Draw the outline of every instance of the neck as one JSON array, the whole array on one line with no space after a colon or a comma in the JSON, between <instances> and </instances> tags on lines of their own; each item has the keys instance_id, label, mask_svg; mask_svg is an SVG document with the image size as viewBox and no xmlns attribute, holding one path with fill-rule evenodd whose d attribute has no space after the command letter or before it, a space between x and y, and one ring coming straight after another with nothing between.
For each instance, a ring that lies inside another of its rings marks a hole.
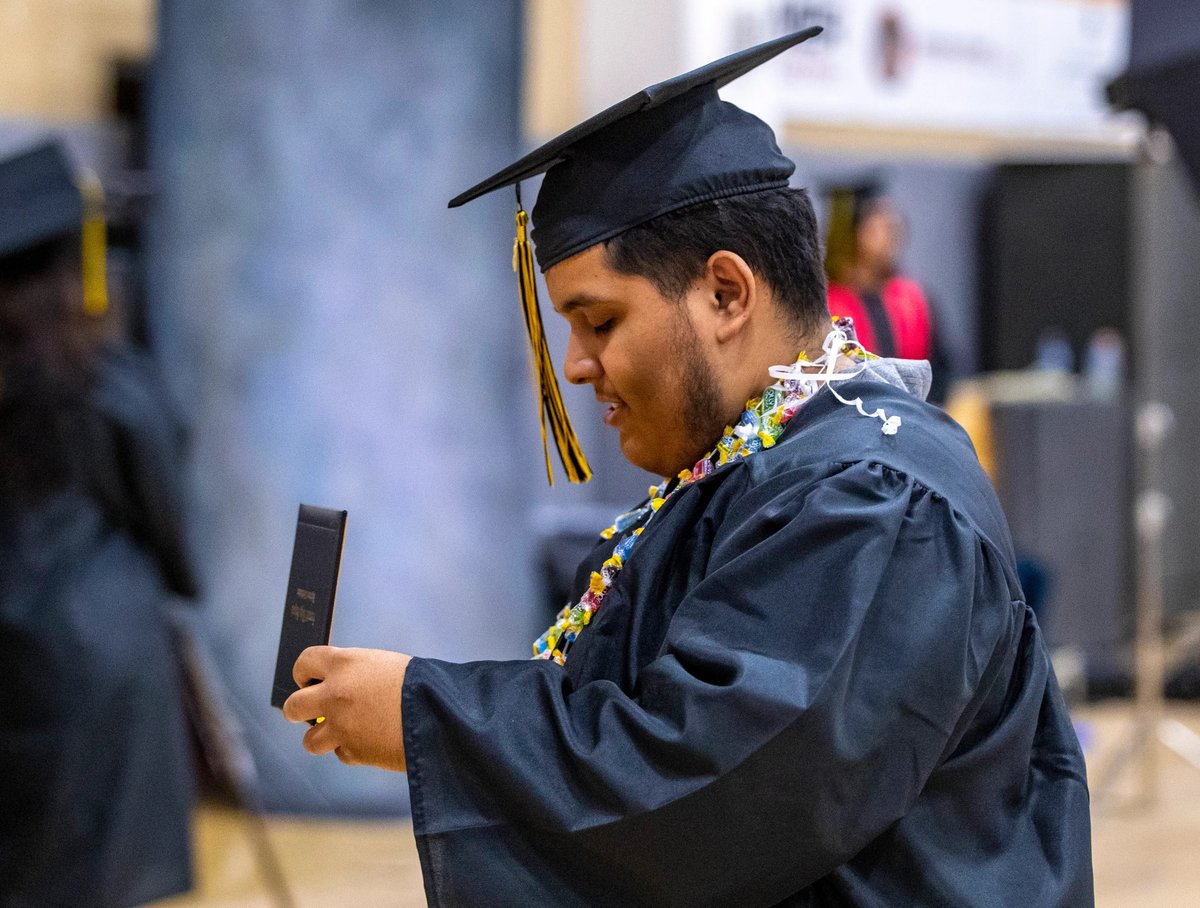
<instances>
[{"instance_id":1,"label":"neck","mask_svg":"<svg viewBox=\"0 0 1200 908\"><path fill-rule=\"evenodd\" d=\"M733 365L724 400L727 424L731 424L739 418L748 400L759 396L773 381L769 374L769 367L794 363L802 352L811 361L822 355L825 331L820 336L810 335L799 337L793 331L782 329L772 333L752 348L742 361Z\"/></svg>"},{"instance_id":2,"label":"neck","mask_svg":"<svg viewBox=\"0 0 1200 908\"><path fill-rule=\"evenodd\" d=\"M878 267L864 263L857 263L851 271L851 284L858 292L880 292L890 276L890 269L883 267Z\"/></svg>"}]
</instances>

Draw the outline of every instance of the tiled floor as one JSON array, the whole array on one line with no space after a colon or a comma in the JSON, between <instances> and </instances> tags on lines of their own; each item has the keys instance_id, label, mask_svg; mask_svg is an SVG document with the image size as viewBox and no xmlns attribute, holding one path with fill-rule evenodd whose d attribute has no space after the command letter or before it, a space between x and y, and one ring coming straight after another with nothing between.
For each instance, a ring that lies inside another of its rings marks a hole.
<instances>
[{"instance_id":1,"label":"tiled floor","mask_svg":"<svg viewBox=\"0 0 1200 908\"><path fill-rule=\"evenodd\" d=\"M1136 767L1127 767L1110 797L1093 806L1093 857L1098 905L1116 908L1170 908L1200 904L1200 771L1170 751L1158 747L1157 802L1152 808L1138 806L1132 798L1139 780ZM1128 735L1130 707L1114 705L1082 711L1076 718L1085 742L1091 732L1096 739L1088 749L1090 777L1097 778L1098 757L1108 759ZM1168 714L1200 733L1200 707L1172 705Z\"/></svg>"},{"instance_id":2,"label":"tiled floor","mask_svg":"<svg viewBox=\"0 0 1200 908\"><path fill-rule=\"evenodd\" d=\"M1123 804L1124 787L1138 778L1131 771L1114 790L1112 801L1095 811L1093 834L1097 904L1114 908L1136 908L1200 904L1200 773L1164 750L1160 758L1159 805L1147 811ZM283 870L298 908L350 905L359 908L403 908L425 904L413 838L407 822L336 822L272 818L268 830L284 865ZM247 823L237 812L207 806L198 813L198 888L193 894L157 903L156 908L274 908L255 863ZM1116 704L1081 710L1076 717L1092 768L1123 740L1129 708ZM1175 707L1170 713L1200 732L1200 706Z\"/></svg>"},{"instance_id":3,"label":"tiled floor","mask_svg":"<svg viewBox=\"0 0 1200 908\"><path fill-rule=\"evenodd\" d=\"M419 864L409 822L340 822L272 818L269 822L269 833L297 908L325 908L347 906L355 908L406 908L425 905ZM191 894L154 903L155 908L281 908L281 904L270 897L259 868L246 821L239 813L227 808L203 807L199 812L197 826L196 890Z\"/></svg>"}]
</instances>

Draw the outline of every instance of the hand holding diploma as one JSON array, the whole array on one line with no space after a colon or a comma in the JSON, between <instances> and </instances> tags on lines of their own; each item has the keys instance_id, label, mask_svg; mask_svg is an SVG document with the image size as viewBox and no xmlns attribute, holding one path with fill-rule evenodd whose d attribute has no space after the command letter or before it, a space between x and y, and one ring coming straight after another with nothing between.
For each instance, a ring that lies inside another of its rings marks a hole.
<instances>
[{"instance_id":1,"label":"hand holding diploma","mask_svg":"<svg viewBox=\"0 0 1200 908\"><path fill-rule=\"evenodd\" d=\"M290 722L304 722L325 717L305 734L303 744L308 752L318 755L333 752L344 763L352 765L365 764L397 771L406 771L401 712L401 692L410 655L374 649L313 646L304 650L294 664L293 677L300 689L291 695L283 705L283 714Z\"/></svg>"}]
</instances>

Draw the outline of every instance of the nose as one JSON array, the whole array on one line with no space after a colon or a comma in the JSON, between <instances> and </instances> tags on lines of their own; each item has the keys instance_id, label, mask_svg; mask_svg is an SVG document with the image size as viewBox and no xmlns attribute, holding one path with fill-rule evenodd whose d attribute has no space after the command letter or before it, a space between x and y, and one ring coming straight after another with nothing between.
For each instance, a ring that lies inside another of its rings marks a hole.
<instances>
[{"instance_id":1,"label":"nose","mask_svg":"<svg viewBox=\"0 0 1200 908\"><path fill-rule=\"evenodd\" d=\"M599 378L602 372L598 360L590 354L578 338L575 331L571 331L568 338L566 355L564 363L564 375L571 384L582 384L594 381Z\"/></svg>"}]
</instances>

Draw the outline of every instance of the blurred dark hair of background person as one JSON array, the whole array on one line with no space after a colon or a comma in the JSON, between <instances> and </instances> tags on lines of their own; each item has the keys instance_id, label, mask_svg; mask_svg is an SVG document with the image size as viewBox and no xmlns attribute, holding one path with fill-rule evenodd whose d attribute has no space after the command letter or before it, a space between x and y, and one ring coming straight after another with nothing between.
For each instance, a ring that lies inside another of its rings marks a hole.
<instances>
[{"instance_id":1,"label":"blurred dark hair of background person","mask_svg":"<svg viewBox=\"0 0 1200 908\"><path fill-rule=\"evenodd\" d=\"M0 906L118 906L138 904L190 888L189 817L193 794L193 774L167 612L172 596L196 594L182 545L176 476L181 436L147 358L121 341L116 308L109 309L104 269L103 217L98 186L87 190L58 144L48 144L0 162L0 653L7 683L0 765L5 792L0 831Z\"/></svg>"}]
</instances>

